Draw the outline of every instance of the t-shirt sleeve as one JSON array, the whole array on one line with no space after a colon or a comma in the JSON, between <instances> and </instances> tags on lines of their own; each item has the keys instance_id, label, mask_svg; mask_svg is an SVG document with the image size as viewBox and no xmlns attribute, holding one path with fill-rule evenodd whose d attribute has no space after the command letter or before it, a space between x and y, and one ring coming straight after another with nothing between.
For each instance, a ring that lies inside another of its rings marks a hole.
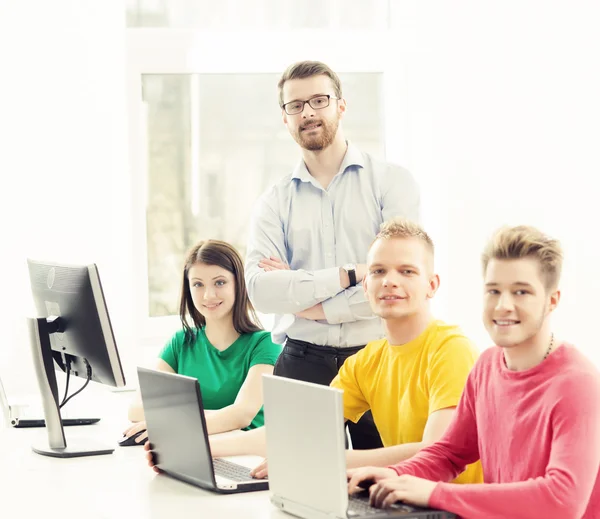
<instances>
[{"instance_id":1,"label":"t-shirt sleeve","mask_svg":"<svg viewBox=\"0 0 600 519\"><path fill-rule=\"evenodd\" d=\"M250 361L250 367L261 364L271 365L274 366L282 350L281 345L272 342L271 334L268 332L257 332L255 335L257 343L253 349Z\"/></svg>"},{"instance_id":2,"label":"t-shirt sleeve","mask_svg":"<svg viewBox=\"0 0 600 519\"><path fill-rule=\"evenodd\" d=\"M348 420L356 423L361 417L370 407L360 387L357 366L360 366L361 361L364 357L365 348L357 353L351 356L344 362L337 375L329 386L343 390L344 417Z\"/></svg>"},{"instance_id":3,"label":"t-shirt sleeve","mask_svg":"<svg viewBox=\"0 0 600 519\"><path fill-rule=\"evenodd\" d=\"M163 348L159 355L159 358L166 362L175 372L175 373L179 373L178 368L178 360L181 347L181 339L180 334L175 334L170 340Z\"/></svg>"},{"instance_id":4,"label":"t-shirt sleeve","mask_svg":"<svg viewBox=\"0 0 600 519\"><path fill-rule=\"evenodd\" d=\"M474 345L465 337L451 337L445 341L441 347L435 352L431 360L428 375L429 403L429 414L442 409L457 406L464 389L468 376L476 362L478 356L478 352Z\"/></svg>"}]
</instances>

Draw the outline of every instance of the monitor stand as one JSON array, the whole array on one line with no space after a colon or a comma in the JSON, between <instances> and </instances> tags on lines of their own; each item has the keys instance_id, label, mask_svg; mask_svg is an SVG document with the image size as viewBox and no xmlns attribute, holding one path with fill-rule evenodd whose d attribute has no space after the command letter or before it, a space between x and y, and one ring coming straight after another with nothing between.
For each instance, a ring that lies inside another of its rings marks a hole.
<instances>
[{"instance_id":1,"label":"monitor stand","mask_svg":"<svg viewBox=\"0 0 600 519\"><path fill-rule=\"evenodd\" d=\"M54 366L54 358L49 335L53 333L64 331L64 324L61 317L56 318L27 318L27 325L36 377L40 389L48 440L32 445L33 451L39 454L53 457L66 458L107 454L114 452L114 448L87 439L79 440L70 440L68 447L62 423L59 403L58 388Z\"/></svg>"}]
</instances>

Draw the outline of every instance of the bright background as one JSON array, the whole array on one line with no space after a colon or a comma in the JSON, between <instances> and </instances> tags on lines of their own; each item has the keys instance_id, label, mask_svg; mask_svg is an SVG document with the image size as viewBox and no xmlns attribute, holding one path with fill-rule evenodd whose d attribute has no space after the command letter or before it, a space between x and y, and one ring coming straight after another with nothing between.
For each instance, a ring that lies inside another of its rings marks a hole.
<instances>
[{"instance_id":1,"label":"bright background","mask_svg":"<svg viewBox=\"0 0 600 519\"><path fill-rule=\"evenodd\" d=\"M0 1L0 222L2 230L0 320L0 374L10 395L36 392L22 317L32 311L25 259L29 257L74 263L97 262L121 354L130 382L134 382L135 365L151 360L178 324L170 314L176 302L181 254L192 242L217 234L244 247L247 216L254 199L273 180L288 173L300 156L280 120L276 94L277 77L289 63L302 59L322 59L341 75L348 104L346 135L364 149L408 168L420 182L424 200L424 223L437 245L437 267L443 281L434 305L438 317L460 324L482 349L490 345L481 323L481 277L478 256L489 233L502 224L532 224L561 239L566 251L562 303L555 317L555 331L577 345L600 366L595 321L600 284L599 205L600 144L600 10L596 1L494 1L230 0L222 2L158 0L127 1L108 0Z\"/></svg>"}]
</instances>

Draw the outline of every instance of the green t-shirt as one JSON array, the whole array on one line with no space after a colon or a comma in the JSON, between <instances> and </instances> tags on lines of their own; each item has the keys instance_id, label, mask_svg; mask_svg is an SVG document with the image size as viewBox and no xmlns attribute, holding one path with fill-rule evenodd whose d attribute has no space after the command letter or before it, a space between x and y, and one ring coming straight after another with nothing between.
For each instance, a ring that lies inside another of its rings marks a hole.
<instances>
[{"instance_id":1,"label":"green t-shirt","mask_svg":"<svg viewBox=\"0 0 600 519\"><path fill-rule=\"evenodd\" d=\"M184 331L180 330L172 338L159 355L176 373L199 379L204 408L210 410L218 410L233 404L244 382L251 367L258 364L274 365L281 351L281 346L272 342L270 332L264 331L243 334L224 351L220 351L211 344L205 334L204 329L195 330L197 340L192 344L184 345ZM247 429L253 429L264 425L264 415L262 407Z\"/></svg>"}]
</instances>

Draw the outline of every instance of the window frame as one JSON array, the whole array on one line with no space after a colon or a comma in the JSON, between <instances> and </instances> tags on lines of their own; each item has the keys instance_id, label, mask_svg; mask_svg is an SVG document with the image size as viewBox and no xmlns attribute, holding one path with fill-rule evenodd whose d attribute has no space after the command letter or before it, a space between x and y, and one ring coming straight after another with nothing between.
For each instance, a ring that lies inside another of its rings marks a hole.
<instances>
[{"instance_id":1,"label":"window frame","mask_svg":"<svg viewBox=\"0 0 600 519\"><path fill-rule=\"evenodd\" d=\"M400 53L392 51L395 42L389 31L362 30L358 31L308 30L288 31L201 31L181 29L136 28L127 30L127 64L126 77L128 124L128 149L131 190L131 218L132 224L131 261L133 309L131 313L136 336L142 344L164 343L179 325L178 316L149 317L149 298L146 211L148 189L147 180L147 151L146 113L142 97L142 76L149 74L280 73L290 62L316 56L339 73L382 73L384 100L384 144L388 161L406 164L406 151L403 144L404 125L401 121L404 103L401 96L404 65ZM267 316L260 316L268 329L272 320ZM276 88L275 84L273 90L275 103ZM243 53L239 44L243 41Z\"/></svg>"}]
</instances>

